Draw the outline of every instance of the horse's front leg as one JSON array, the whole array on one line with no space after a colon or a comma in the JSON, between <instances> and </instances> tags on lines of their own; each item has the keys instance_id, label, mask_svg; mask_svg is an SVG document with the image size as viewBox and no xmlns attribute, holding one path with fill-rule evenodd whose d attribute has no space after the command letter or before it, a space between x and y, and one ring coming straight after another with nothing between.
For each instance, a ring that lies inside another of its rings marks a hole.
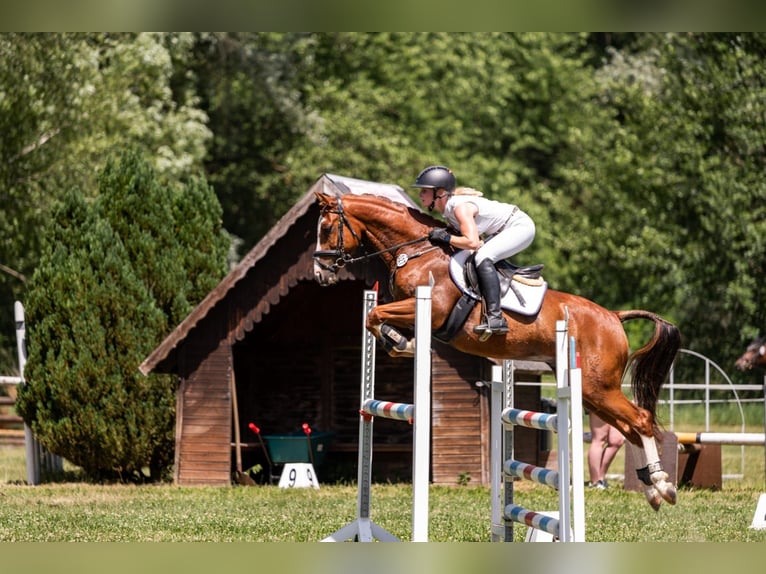
<instances>
[{"instance_id":1,"label":"horse's front leg","mask_svg":"<svg viewBox=\"0 0 766 574\"><path fill-rule=\"evenodd\" d=\"M400 357L413 357L415 352L415 343L413 339L407 339L396 327L407 329L414 328L416 309L416 301L414 297L374 307L369 313L366 320L366 327L376 338L381 344L383 349L391 356Z\"/></svg>"}]
</instances>

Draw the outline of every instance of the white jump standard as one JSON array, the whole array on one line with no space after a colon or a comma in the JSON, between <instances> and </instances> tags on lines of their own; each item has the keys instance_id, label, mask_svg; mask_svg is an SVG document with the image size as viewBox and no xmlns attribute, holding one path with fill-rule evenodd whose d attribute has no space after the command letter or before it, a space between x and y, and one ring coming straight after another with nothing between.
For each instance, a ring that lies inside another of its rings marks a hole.
<instances>
[{"instance_id":1,"label":"white jump standard","mask_svg":"<svg viewBox=\"0 0 766 574\"><path fill-rule=\"evenodd\" d=\"M413 424L413 469L412 542L428 542L428 514L429 498L431 399L430 393L431 375L431 286L420 286L415 289L417 302L415 326L414 395L414 404L388 402L374 399L375 355L376 344L374 336L366 328L366 319L369 312L377 303L377 292L369 289L364 292L361 390L359 435L357 519L323 539L323 543L350 540L361 542L394 542L400 540L370 519L370 514L373 420L375 416L398 420L407 421Z\"/></svg>"},{"instance_id":2,"label":"white jump standard","mask_svg":"<svg viewBox=\"0 0 766 574\"><path fill-rule=\"evenodd\" d=\"M504 447L499 439L492 439L491 468L496 472L500 465L499 461L503 456L503 487L505 503L503 515L506 527L500 526L500 476L492 475L492 541L499 541L504 529L504 541L512 541L512 528L508 522L517 522L547 533L554 539L564 542L585 542L582 418L582 400L581 375L573 340L568 350L567 321L557 321L556 346L557 414L540 413L513 408L511 399L513 383L508 381L512 375L506 360L502 370L502 382L493 381L491 426L498 437L496 427L505 427ZM506 457L513 456L512 441L512 426L520 426L558 433L558 471L540 467ZM558 513L542 513L532 511L513 503L513 477L530 480L555 488L559 493Z\"/></svg>"}]
</instances>

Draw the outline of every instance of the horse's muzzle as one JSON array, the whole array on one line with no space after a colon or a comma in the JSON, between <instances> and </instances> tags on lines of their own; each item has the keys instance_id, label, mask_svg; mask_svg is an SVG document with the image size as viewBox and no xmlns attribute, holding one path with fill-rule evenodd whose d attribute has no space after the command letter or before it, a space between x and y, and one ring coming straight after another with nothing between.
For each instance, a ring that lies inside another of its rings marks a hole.
<instances>
[{"instance_id":1,"label":"horse's muzzle","mask_svg":"<svg viewBox=\"0 0 766 574\"><path fill-rule=\"evenodd\" d=\"M752 369L754 365L752 359L747 359L743 357L739 359L735 362L735 366L738 370L743 371L747 371Z\"/></svg>"},{"instance_id":2,"label":"horse's muzzle","mask_svg":"<svg viewBox=\"0 0 766 574\"><path fill-rule=\"evenodd\" d=\"M347 258L342 252L336 251L316 251L314 254L314 276L316 281L322 286L327 286L332 285L338 282L337 271L345 266L347 262ZM325 259L332 260L329 264L324 262Z\"/></svg>"},{"instance_id":3,"label":"horse's muzzle","mask_svg":"<svg viewBox=\"0 0 766 574\"><path fill-rule=\"evenodd\" d=\"M318 269L315 265L314 276L315 280L322 286L330 286L335 284L338 282L338 278L336 274L326 270Z\"/></svg>"},{"instance_id":4,"label":"horse's muzzle","mask_svg":"<svg viewBox=\"0 0 766 574\"><path fill-rule=\"evenodd\" d=\"M338 282L338 278L336 272L336 267L331 265L327 265L321 262L318 258L314 258L314 279L322 286L329 286Z\"/></svg>"}]
</instances>

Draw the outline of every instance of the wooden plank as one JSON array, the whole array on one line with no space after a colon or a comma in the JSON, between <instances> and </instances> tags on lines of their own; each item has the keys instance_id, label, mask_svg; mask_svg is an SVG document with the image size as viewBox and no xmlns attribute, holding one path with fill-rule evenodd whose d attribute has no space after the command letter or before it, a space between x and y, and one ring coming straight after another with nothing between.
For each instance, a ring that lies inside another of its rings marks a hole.
<instances>
[{"instance_id":1,"label":"wooden plank","mask_svg":"<svg viewBox=\"0 0 766 574\"><path fill-rule=\"evenodd\" d=\"M180 452L182 458L190 456L203 457L216 457L227 458L228 454L222 448L221 443L215 443L211 442L209 443L205 443L198 445L185 445Z\"/></svg>"}]
</instances>

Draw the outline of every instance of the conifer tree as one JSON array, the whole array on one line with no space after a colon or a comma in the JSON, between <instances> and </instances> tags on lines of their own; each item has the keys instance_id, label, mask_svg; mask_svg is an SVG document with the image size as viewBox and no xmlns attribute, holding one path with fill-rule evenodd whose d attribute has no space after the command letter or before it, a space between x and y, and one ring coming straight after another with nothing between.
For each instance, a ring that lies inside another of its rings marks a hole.
<instances>
[{"instance_id":1,"label":"conifer tree","mask_svg":"<svg viewBox=\"0 0 766 574\"><path fill-rule=\"evenodd\" d=\"M157 480L173 461L175 384L171 377L154 375L145 378L136 367L217 281L224 272L228 242L220 227L220 209L210 187L199 179L178 188L161 182L143 156L130 150L117 161L110 161L100 177L98 200L89 204L78 190L70 191L46 231L44 255L31 281L27 304L28 346L27 383L20 394L18 409L43 446L82 467L92 478L146 479L146 467L150 477Z\"/></svg>"}]
</instances>

